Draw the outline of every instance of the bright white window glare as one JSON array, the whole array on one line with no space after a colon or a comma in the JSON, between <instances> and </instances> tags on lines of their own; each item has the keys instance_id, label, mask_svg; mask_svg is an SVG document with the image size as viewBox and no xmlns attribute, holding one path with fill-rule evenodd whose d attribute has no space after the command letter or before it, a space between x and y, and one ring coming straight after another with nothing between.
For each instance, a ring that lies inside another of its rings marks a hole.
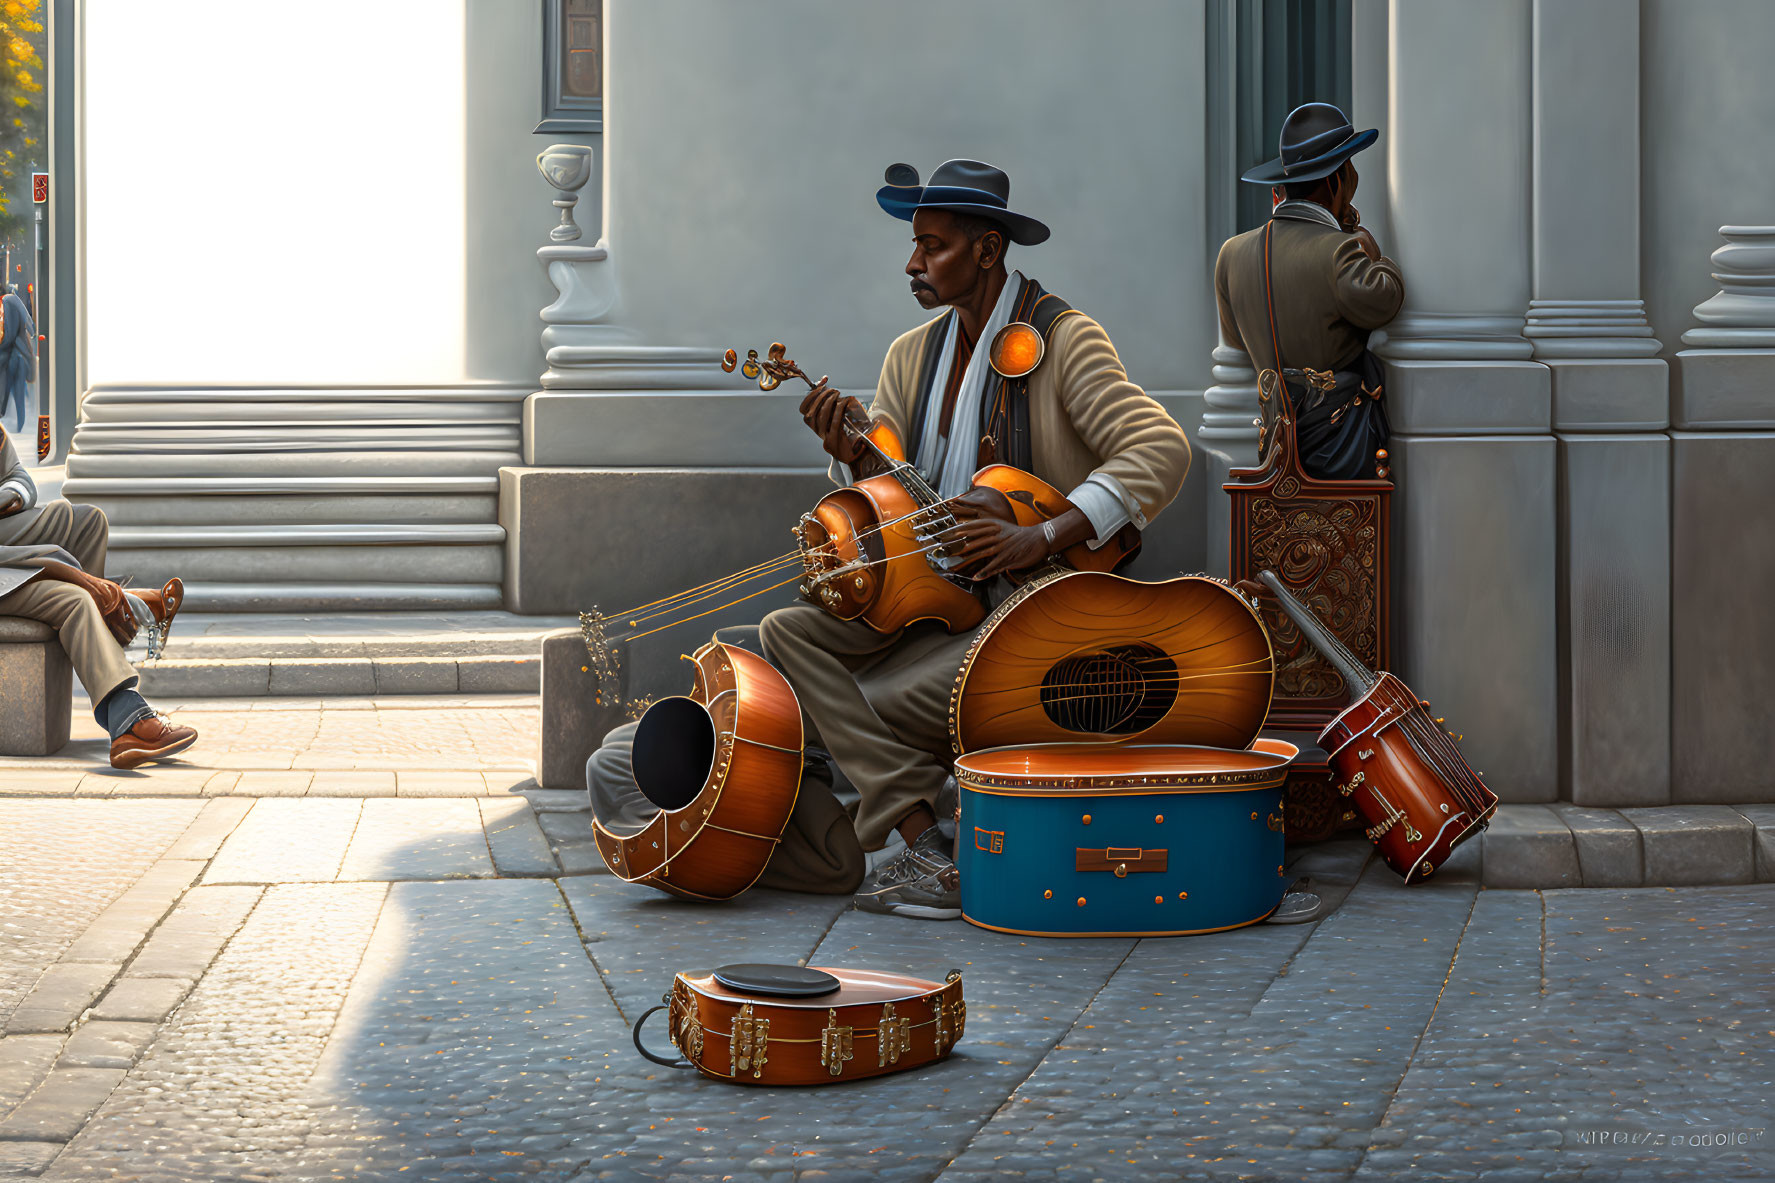
<instances>
[{"instance_id":1,"label":"bright white window glare","mask_svg":"<svg viewBox=\"0 0 1775 1183\"><path fill-rule=\"evenodd\" d=\"M464 0L314 0L298 5L222 0L188 0L172 9L135 0L87 0L85 23L85 286L90 384L401 384L459 381L464 374Z\"/></svg>"}]
</instances>

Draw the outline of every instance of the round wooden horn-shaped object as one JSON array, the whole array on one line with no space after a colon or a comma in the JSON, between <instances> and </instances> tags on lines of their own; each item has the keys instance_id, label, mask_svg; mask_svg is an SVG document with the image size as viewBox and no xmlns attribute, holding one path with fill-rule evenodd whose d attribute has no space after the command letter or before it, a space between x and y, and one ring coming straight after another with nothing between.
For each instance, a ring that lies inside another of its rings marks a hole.
<instances>
[{"instance_id":1,"label":"round wooden horn-shaped object","mask_svg":"<svg viewBox=\"0 0 1775 1183\"><path fill-rule=\"evenodd\" d=\"M594 838L601 857L616 876L692 900L724 900L739 895L757 881L781 837L798 796L803 763L802 714L790 685L764 658L739 647L710 642L688 659L697 667L691 694L660 699L641 716L633 745L633 770L638 788L658 810L637 831L620 834L594 817Z\"/></svg>"}]
</instances>

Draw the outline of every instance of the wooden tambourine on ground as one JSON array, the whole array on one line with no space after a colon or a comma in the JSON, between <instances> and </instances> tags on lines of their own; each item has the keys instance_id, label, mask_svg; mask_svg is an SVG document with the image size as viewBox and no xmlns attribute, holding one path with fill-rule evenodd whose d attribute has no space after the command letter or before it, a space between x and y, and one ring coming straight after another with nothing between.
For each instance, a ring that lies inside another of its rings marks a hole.
<instances>
[{"instance_id":1,"label":"wooden tambourine on ground","mask_svg":"<svg viewBox=\"0 0 1775 1183\"><path fill-rule=\"evenodd\" d=\"M944 984L898 974L859 970L763 964L735 964L704 973L680 972L661 1004L640 1015L633 1028L634 1044L643 1057L668 1067L693 1068L716 1080L766 1086L829 1084L872 1077L923 1066L946 1057L963 1035L967 1015L959 970L950 972ZM667 1009L671 1040L684 1058L675 1060L650 1052L641 1042L641 1031L649 1015Z\"/></svg>"}]
</instances>

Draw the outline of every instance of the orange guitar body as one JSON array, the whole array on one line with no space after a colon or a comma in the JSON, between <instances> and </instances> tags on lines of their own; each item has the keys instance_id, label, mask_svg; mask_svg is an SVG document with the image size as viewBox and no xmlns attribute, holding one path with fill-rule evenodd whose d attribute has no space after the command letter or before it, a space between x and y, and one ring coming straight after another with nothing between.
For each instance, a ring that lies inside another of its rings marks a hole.
<instances>
[{"instance_id":1,"label":"orange guitar body","mask_svg":"<svg viewBox=\"0 0 1775 1183\"><path fill-rule=\"evenodd\" d=\"M802 710L786 679L761 657L738 647L711 641L690 658L697 670L691 696L661 698L642 715L635 737L634 772L637 786L660 809L636 832L618 833L594 818L594 841L608 868L619 878L692 900L725 900L741 894L758 879L775 849L797 799L803 765Z\"/></svg>"},{"instance_id":2,"label":"orange guitar body","mask_svg":"<svg viewBox=\"0 0 1775 1183\"><path fill-rule=\"evenodd\" d=\"M944 508L923 506L901 478L891 473L864 479L825 496L795 527L807 574L800 594L842 619L859 619L881 633L892 633L918 620L937 619L953 634L977 627L986 609L967 578L945 574L930 552L931 545L954 520ZM1064 495L1036 476L1004 464L983 467L973 478L974 491L965 496L1002 519L1028 527L1055 518L1074 508ZM1140 548L1138 531L1129 526L1098 549L1081 542L1060 553L1065 562L1079 570L1110 571ZM870 436L888 456L901 457L904 451L888 426L878 423Z\"/></svg>"},{"instance_id":3,"label":"orange guitar body","mask_svg":"<svg viewBox=\"0 0 1775 1183\"><path fill-rule=\"evenodd\" d=\"M1274 662L1269 638L1250 602L1215 579L1190 576L1150 584L1099 571L1047 573L1024 585L1002 602L972 641L952 689L950 711L951 740L957 754L1003 746L1079 742L1199 745L1236 751L1246 748L1261 730L1272 698Z\"/></svg>"}]
</instances>

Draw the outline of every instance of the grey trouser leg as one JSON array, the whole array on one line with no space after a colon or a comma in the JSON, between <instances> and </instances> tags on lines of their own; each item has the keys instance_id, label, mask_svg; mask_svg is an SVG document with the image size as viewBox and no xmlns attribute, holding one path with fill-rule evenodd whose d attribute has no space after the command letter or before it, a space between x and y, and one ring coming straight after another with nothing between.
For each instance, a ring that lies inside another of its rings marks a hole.
<instances>
[{"instance_id":1,"label":"grey trouser leg","mask_svg":"<svg viewBox=\"0 0 1775 1183\"><path fill-rule=\"evenodd\" d=\"M951 767L947 712L950 691L971 637L968 632L953 636L926 622L887 636L858 621L842 621L813 605L797 604L773 612L762 621L761 632L767 655L782 670L798 696L810 727L809 742L825 747L862 796L855 830L864 850L881 850L895 826L921 804L932 809Z\"/></svg>"}]
</instances>

